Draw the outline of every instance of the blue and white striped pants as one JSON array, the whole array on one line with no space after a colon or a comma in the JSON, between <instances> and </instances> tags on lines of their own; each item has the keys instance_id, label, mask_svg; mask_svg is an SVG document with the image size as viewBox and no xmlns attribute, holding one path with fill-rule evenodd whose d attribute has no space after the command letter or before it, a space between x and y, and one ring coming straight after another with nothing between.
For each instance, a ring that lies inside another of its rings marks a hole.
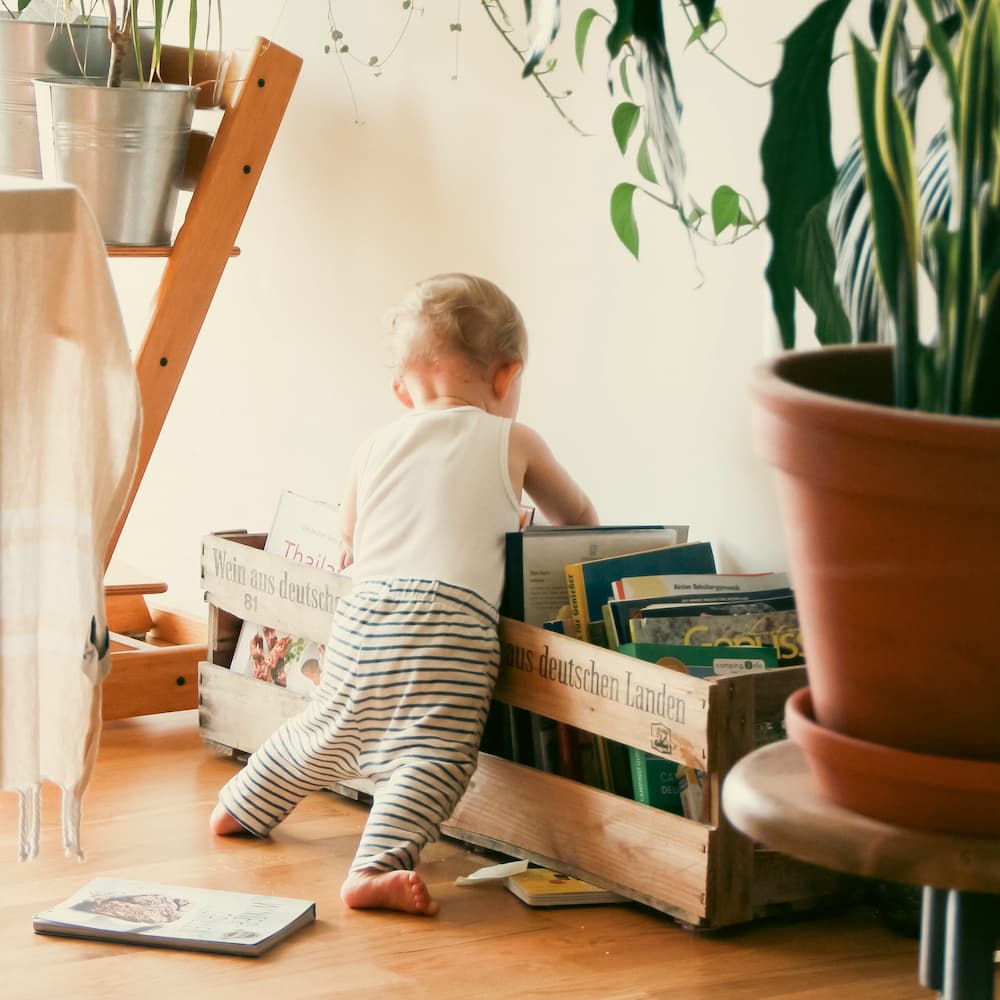
<instances>
[{"instance_id":1,"label":"blue and white striped pants","mask_svg":"<svg viewBox=\"0 0 1000 1000\"><path fill-rule=\"evenodd\" d=\"M434 581L401 579L366 582L338 604L327 645L321 685L307 708L274 732L220 792L221 805L251 833L264 838L309 793L346 779L365 777L375 782L374 802L351 869L415 869L422 847L433 840L463 794L476 767L479 744L499 666L496 608L470 590Z\"/></svg>"}]
</instances>

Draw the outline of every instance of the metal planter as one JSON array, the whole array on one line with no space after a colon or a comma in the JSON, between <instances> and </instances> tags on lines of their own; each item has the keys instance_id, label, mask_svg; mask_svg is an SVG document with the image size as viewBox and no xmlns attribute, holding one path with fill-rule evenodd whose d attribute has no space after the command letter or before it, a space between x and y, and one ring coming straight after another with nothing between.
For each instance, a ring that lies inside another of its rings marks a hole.
<instances>
[{"instance_id":1,"label":"metal planter","mask_svg":"<svg viewBox=\"0 0 1000 1000\"><path fill-rule=\"evenodd\" d=\"M142 85L132 82L112 89L95 79L46 78L34 81L42 172L44 178L72 183L80 189L95 215L107 244L151 246L169 244L198 91L197 87L167 84Z\"/></svg>"}]
</instances>

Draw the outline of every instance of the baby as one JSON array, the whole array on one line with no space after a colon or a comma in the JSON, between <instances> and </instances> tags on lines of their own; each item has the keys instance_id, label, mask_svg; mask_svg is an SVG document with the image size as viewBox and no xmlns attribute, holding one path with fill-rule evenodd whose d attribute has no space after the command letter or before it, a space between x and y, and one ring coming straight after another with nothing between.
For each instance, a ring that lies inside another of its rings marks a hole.
<instances>
[{"instance_id":1,"label":"baby","mask_svg":"<svg viewBox=\"0 0 1000 1000\"><path fill-rule=\"evenodd\" d=\"M498 607L503 583L505 533L518 530L523 491L552 525L597 525L593 504L536 432L516 421L527 348L525 325L517 307L493 282L456 272L421 281L396 308L391 321L395 394L408 413L370 436L355 455L343 504L341 569L353 564L354 592L338 603L327 644L320 686L304 712L281 726L222 789L210 826L220 836L244 831L264 838L308 793L360 775L374 781L374 801L352 867L341 889L342 900L352 908L385 908L432 916L439 908L416 869L422 848L436 837L470 782L499 664Z\"/></svg>"}]
</instances>

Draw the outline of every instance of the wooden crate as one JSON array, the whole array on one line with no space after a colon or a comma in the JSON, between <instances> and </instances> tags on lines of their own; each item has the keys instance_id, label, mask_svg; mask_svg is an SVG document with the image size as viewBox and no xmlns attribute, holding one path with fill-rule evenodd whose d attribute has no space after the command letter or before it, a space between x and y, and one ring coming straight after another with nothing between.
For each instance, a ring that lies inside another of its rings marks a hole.
<instances>
[{"instance_id":1,"label":"wooden crate","mask_svg":"<svg viewBox=\"0 0 1000 1000\"><path fill-rule=\"evenodd\" d=\"M734 762L754 747L758 727L780 721L786 696L806 681L803 667L792 667L728 678L698 679L512 620L501 619L502 663L495 698L707 772L712 821L702 824L554 775L483 753L469 788L442 831L445 835L578 876L700 928L719 928L775 913L833 902L853 891L849 879L758 847L726 821L720 806L722 780ZM251 753L279 723L303 708L304 697L233 673L228 668L243 615L318 642L326 641L331 614L305 606L349 585L346 579L262 553L264 535L209 535L203 541L202 573L209 607L208 660L199 667L200 727L206 741L231 751Z\"/></svg>"}]
</instances>

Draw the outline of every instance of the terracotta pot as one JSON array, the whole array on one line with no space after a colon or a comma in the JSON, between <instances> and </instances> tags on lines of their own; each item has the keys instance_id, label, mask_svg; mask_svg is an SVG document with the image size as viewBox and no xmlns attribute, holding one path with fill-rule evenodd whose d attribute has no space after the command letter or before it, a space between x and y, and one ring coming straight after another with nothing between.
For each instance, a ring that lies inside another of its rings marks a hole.
<instances>
[{"instance_id":1,"label":"terracotta pot","mask_svg":"<svg viewBox=\"0 0 1000 1000\"><path fill-rule=\"evenodd\" d=\"M785 353L758 366L752 375L756 452L777 469L778 489L816 719L821 726L867 742L951 758L1000 759L1000 421L931 415L891 408L891 350L880 345Z\"/></svg>"}]
</instances>

